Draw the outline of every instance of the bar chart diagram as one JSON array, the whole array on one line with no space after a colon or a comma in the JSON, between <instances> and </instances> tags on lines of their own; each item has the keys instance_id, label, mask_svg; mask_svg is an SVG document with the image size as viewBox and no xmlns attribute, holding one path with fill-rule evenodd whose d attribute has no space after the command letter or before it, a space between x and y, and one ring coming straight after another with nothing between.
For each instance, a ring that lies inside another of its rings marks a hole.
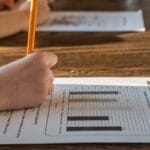
<instances>
[{"instance_id":1,"label":"bar chart diagram","mask_svg":"<svg viewBox=\"0 0 150 150\"><path fill-rule=\"evenodd\" d=\"M47 136L70 136L68 135L77 136L88 136L93 135L102 136L108 136L112 135L115 136L120 135L125 136L148 135L150 134L150 93L149 88L145 87L129 86L122 86L88 85L67 85L63 86L63 90L60 91L59 88L62 89L60 85L57 90L54 96L53 94L51 100L49 107L49 111L47 119L47 123L45 132Z\"/></svg>"}]
</instances>

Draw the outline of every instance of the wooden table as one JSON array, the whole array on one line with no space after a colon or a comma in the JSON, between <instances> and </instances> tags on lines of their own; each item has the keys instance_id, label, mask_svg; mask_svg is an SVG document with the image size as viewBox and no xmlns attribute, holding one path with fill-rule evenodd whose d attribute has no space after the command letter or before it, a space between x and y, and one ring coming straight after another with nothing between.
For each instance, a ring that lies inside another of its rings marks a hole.
<instances>
[{"instance_id":1,"label":"wooden table","mask_svg":"<svg viewBox=\"0 0 150 150\"><path fill-rule=\"evenodd\" d=\"M140 8L144 11L145 24L147 29L147 31L143 33L100 33L57 33L38 33L36 43L37 50L45 50L50 51L58 55L59 60L58 64L53 69L55 76L118 76L150 76L150 9L150 0L94 0L90 1L84 0L57 0L52 6L53 10L120 10L136 10ZM76 144L78 145L70 144L65 145L32 145L10 146L0 146L0 149L12 149L16 150L25 149L40 149L65 150L63 149L72 150L78 150L82 149L91 150L125 150L129 149L140 150L150 150L150 144ZM0 40L0 65L3 65L19 58L25 55L27 33L19 33L14 36Z\"/></svg>"}]
</instances>

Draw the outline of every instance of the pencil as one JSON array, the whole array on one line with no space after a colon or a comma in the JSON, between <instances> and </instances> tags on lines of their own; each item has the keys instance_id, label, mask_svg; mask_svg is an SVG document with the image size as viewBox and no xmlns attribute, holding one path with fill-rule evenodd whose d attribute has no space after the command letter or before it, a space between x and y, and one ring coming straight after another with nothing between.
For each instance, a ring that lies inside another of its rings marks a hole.
<instances>
[{"instance_id":1,"label":"pencil","mask_svg":"<svg viewBox=\"0 0 150 150\"><path fill-rule=\"evenodd\" d=\"M31 0L30 13L29 25L28 36L27 51L27 55L33 52L35 44L35 38L36 26L37 14L38 4L38 0Z\"/></svg>"}]
</instances>

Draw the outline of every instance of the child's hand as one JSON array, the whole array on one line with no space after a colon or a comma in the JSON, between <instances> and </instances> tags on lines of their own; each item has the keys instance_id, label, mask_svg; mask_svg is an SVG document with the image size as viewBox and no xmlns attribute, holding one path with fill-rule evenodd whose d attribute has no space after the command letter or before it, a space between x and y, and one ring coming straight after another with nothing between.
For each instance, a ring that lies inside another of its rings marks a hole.
<instances>
[{"instance_id":1,"label":"child's hand","mask_svg":"<svg viewBox=\"0 0 150 150\"><path fill-rule=\"evenodd\" d=\"M0 110L6 110L19 109L29 107L33 107L38 105L42 103L47 98L48 94L48 92L52 90L53 88L53 81L54 79L53 74L50 69L51 67L55 65L57 61L57 57L53 54L45 52L36 52L38 53L34 53L12 63L7 65L0 68Z\"/></svg>"},{"instance_id":2,"label":"child's hand","mask_svg":"<svg viewBox=\"0 0 150 150\"><path fill-rule=\"evenodd\" d=\"M48 4L48 1L46 0L38 0L38 14L37 18L38 16L37 23L38 25L43 23L48 20L50 12L50 8ZM30 10L30 6L31 0L25 0L24 2L20 4L19 9L21 11L26 11L29 15Z\"/></svg>"},{"instance_id":3,"label":"child's hand","mask_svg":"<svg viewBox=\"0 0 150 150\"><path fill-rule=\"evenodd\" d=\"M4 4L10 7L10 8L12 7L13 8L9 11L6 11L0 12L0 38L6 37L12 35L21 31L28 30L29 19L30 13L30 0L20 0L14 3L13 5L13 0L0 0L0 5L2 9L3 7L2 5ZM47 0L38 0L38 10L37 21L37 25L43 24L44 23L48 20L50 13L50 9Z\"/></svg>"}]
</instances>

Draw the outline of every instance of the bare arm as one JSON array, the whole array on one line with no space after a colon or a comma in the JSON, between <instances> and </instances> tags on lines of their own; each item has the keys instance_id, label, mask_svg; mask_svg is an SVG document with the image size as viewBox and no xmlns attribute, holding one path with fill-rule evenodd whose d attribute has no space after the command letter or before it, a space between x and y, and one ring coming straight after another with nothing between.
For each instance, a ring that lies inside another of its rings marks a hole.
<instances>
[{"instance_id":1,"label":"bare arm","mask_svg":"<svg viewBox=\"0 0 150 150\"><path fill-rule=\"evenodd\" d=\"M19 12L15 10L13 11L1 12L0 15L0 38L8 36L21 31L25 29L26 28L27 28L28 17L28 13L25 11L21 11Z\"/></svg>"},{"instance_id":2,"label":"bare arm","mask_svg":"<svg viewBox=\"0 0 150 150\"><path fill-rule=\"evenodd\" d=\"M0 12L0 38L9 36L21 31L29 29L28 28L28 22L30 10L30 1L26 1L20 5L18 9L8 11ZM39 0L38 18L37 24L41 24L45 22L48 19L49 15L49 8L46 0Z\"/></svg>"}]
</instances>

